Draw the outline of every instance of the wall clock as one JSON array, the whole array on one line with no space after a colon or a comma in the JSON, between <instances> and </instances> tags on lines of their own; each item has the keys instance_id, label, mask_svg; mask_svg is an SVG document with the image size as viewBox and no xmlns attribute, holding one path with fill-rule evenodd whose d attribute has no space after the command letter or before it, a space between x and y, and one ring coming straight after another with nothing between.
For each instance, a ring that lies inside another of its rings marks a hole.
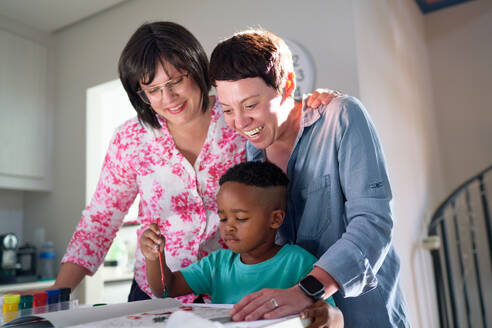
<instances>
[{"instance_id":1,"label":"wall clock","mask_svg":"<svg viewBox=\"0 0 492 328\"><path fill-rule=\"evenodd\" d=\"M314 72L314 64L311 58L307 52L302 46L295 42L291 40L284 38L284 40L288 46L292 53L292 57L294 66L294 70L296 81L296 89L294 93L294 100L301 100L303 94L310 93L313 91L315 75Z\"/></svg>"}]
</instances>

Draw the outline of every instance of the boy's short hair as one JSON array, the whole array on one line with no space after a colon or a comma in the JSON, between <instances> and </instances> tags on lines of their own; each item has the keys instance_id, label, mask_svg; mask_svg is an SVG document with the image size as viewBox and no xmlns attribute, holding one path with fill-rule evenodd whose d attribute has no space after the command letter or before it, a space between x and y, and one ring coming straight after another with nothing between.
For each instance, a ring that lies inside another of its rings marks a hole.
<instances>
[{"instance_id":1,"label":"boy's short hair","mask_svg":"<svg viewBox=\"0 0 492 328\"><path fill-rule=\"evenodd\" d=\"M220 186L227 182L236 182L247 185L263 188L280 186L287 187L289 180L285 173L280 168L274 164L269 162L257 162L252 161L240 163L228 169L221 177L219 181Z\"/></svg>"},{"instance_id":2,"label":"boy's short hair","mask_svg":"<svg viewBox=\"0 0 492 328\"><path fill-rule=\"evenodd\" d=\"M216 86L216 81L235 81L247 78L261 77L268 86L274 88L277 92L281 92L289 72L294 72L292 57L290 50L284 41L280 38L272 33L262 29L253 29L240 32L221 42L216 46L212 53L210 61L210 77L212 85Z\"/></svg>"}]
</instances>

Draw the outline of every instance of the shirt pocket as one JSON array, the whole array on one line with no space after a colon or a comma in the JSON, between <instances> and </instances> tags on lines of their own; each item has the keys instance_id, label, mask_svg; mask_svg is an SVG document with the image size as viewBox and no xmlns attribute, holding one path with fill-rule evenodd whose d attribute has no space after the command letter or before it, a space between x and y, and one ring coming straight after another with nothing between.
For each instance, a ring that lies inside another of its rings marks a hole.
<instances>
[{"instance_id":1,"label":"shirt pocket","mask_svg":"<svg viewBox=\"0 0 492 328\"><path fill-rule=\"evenodd\" d=\"M331 216L331 182L330 175L326 175L312 179L312 183L301 191L301 197L304 203L304 209L297 233L298 238L303 240L316 239L321 236L330 224L332 219Z\"/></svg>"}]
</instances>

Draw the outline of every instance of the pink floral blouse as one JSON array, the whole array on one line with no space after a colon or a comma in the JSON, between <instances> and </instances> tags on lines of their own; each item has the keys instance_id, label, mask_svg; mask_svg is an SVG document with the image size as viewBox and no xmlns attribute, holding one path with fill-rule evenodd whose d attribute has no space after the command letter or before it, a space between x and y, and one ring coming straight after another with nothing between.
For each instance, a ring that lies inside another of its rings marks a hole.
<instances>
[{"instance_id":1,"label":"pink floral blouse","mask_svg":"<svg viewBox=\"0 0 492 328\"><path fill-rule=\"evenodd\" d=\"M94 273L102 262L123 220L124 216L138 193L140 197L138 221L141 225L137 233L138 237L152 223L157 223L166 239L165 253L167 262L172 271L183 268L223 246L218 229L219 219L217 214L216 195L219 177L230 167L245 160L245 140L226 125L217 101L212 110L212 117L208 133L203 147L193 167L183 156L176 147L167 127L165 120L159 119L163 128L159 130L142 126L136 118L130 119L117 129L109 146L96 190L90 203L82 213L82 217L67 248L61 263L70 262L78 264ZM136 282L143 291L152 296L146 277L145 268L145 260L138 246L134 271ZM192 297L184 297L181 301L191 301Z\"/></svg>"}]
</instances>

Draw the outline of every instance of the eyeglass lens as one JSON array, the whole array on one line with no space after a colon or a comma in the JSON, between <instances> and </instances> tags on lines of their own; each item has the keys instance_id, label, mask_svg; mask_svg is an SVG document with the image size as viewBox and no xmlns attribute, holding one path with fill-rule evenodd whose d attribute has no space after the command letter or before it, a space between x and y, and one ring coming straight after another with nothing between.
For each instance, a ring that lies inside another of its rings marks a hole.
<instances>
[{"instance_id":1,"label":"eyeglass lens","mask_svg":"<svg viewBox=\"0 0 492 328\"><path fill-rule=\"evenodd\" d=\"M141 90L137 91L138 94L143 101L148 104L152 102L158 102L162 97L163 92L163 88L167 88L171 92L175 91L175 88L179 86L185 77L188 77L189 73L181 75L174 79L169 80L158 86L148 89Z\"/></svg>"}]
</instances>

